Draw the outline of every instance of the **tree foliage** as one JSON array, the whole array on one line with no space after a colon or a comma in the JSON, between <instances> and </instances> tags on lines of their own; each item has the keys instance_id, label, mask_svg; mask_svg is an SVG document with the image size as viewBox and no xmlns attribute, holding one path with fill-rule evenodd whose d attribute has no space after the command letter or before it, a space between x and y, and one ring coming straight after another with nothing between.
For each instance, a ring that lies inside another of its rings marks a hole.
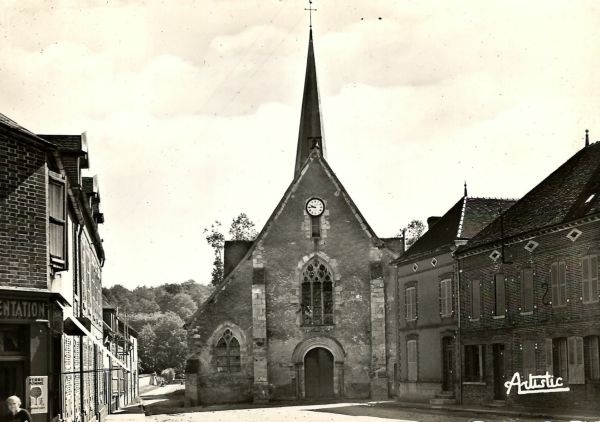
<instances>
[{"instance_id":1,"label":"tree foliage","mask_svg":"<svg viewBox=\"0 0 600 422\"><path fill-rule=\"evenodd\" d=\"M408 223L408 225L401 230L400 235L404 234L405 238L405 246L408 250L422 235L425 231L426 227L422 221L414 219Z\"/></svg>"},{"instance_id":2,"label":"tree foliage","mask_svg":"<svg viewBox=\"0 0 600 422\"><path fill-rule=\"evenodd\" d=\"M248 217L245 213L241 213L235 218L234 218L230 227L229 232L232 240L240 240L251 241L255 239L258 233L255 229L255 224Z\"/></svg>"},{"instance_id":3,"label":"tree foliage","mask_svg":"<svg viewBox=\"0 0 600 422\"><path fill-rule=\"evenodd\" d=\"M211 272L211 283L216 286L222 281L224 272L223 256L223 252L225 241L225 237L222 231L222 224L217 219L210 227L204 229L205 238L210 247L213 249L214 255L213 266ZM250 241L255 239L257 235L254 222L250 220L246 213L241 212L237 217L233 219L229 229L231 240L241 240Z\"/></svg>"},{"instance_id":4,"label":"tree foliage","mask_svg":"<svg viewBox=\"0 0 600 422\"><path fill-rule=\"evenodd\" d=\"M159 373L166 368L173 368L179 372L183 371L187 349L187 334L183 326L185 322L197 309L200 304L211 294L213 287L197 283L193 280L188 280L182 283L169 283L156 287L138 287L131 291L119 284L109 288L103 288L103 294L112 304L118 308L118 312L121 317L127 316L127 321L138 333L138 349L141 366L144 371Z\"/></svg>"}]
</instances>

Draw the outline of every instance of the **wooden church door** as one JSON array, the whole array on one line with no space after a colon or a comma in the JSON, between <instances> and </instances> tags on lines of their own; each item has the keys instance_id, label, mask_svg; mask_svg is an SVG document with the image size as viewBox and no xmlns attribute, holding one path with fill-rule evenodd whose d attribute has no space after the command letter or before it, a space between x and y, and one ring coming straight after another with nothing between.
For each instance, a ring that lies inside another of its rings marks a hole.
<instances>
[{"instance_id":1,"label":"wooden church door","mask_svg":"<svg viewBox=\"0 0 600 422\"><path fill-rule=\"evenodd\" d=\"M333 356L329 351L323 348L316 348L311 350L306 354L304 363L305 371L305 396L308 399L323 398L330 398L334 396L333 387Z\"/></svg>"}]
</instances>

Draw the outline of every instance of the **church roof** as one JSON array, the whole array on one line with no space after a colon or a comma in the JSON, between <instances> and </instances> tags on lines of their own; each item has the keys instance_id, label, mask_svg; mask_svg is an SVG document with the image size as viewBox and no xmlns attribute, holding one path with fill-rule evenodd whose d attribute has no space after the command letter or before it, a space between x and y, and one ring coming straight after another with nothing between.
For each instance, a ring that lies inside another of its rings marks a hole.
<instances>
[{"instance_id":1,"label":"church roof","mask_svg":"<svg viewBox=\"0 0 600 422\"><path fill-rule=\"evenodd\" d=\"M316 144L324 151L324 144L322 138L322 127L316 69L313 44L312 28L309 33L309 41L306 70L302 104L296 157L295 170L295 176L300 171L310 152Z\"/></svg>"},{"instance_id":2,"label":"church roof","mask_svg":"<svg viewBox=\"0 0 600 422\"><path fill-rule=\"evenodd\" d=\"M411 246L405 254L392 263L396 265L420 259L426 255L451 251L455 246L455 241L470 239L495 218L501 212L512 206L517 200L490 198L479 198L464 196L452 207L420 238Z\"/></svg>"},{"instance_id":3,"label":"church roof","mask_svg":"<svg viewBox=\"0 0 600 422\"><path fill-rule=\"evenodd\" d=\"M502 219L498 218L474 237L466 246L459 248L464 251L509 238L531 233L600 213L600 142L596 142L581 149L529 192L512 207L503 214Z\"/></svg>"}]
</instances>

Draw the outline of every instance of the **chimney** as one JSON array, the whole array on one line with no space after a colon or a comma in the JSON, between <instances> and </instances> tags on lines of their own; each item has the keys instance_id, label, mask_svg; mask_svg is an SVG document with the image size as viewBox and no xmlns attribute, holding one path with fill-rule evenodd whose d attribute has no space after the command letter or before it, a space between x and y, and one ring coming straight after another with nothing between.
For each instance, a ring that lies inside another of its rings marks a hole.
<instances>
[{"instance_id":1,"label":"chimney","mask_svg":"<svg viewBox=\"0 0 600 422\"><path fill-rule=\"evenodd\" d=\"M427 222L428 230L429 230L442 218L439 216L432 216L428 218L427 217Z\"/></svg>"}]
</instances>

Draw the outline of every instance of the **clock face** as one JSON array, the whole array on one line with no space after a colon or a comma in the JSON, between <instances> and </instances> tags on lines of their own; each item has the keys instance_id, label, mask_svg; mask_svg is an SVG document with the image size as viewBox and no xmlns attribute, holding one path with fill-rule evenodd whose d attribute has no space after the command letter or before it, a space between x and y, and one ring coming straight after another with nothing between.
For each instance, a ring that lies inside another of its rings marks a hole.
<instances>
[{"instance_id":1,"label":"clock face","mask_svg":"<svg viewBox=\"0 0 600 422\"><path fill-rule=\"evenodd\" d=\"M324 209L324 204L322 200L317 198L313 198L308 201L306 205L306 210L310 216L319 216L323 213Z\"/></svg>"}]
</instances>

